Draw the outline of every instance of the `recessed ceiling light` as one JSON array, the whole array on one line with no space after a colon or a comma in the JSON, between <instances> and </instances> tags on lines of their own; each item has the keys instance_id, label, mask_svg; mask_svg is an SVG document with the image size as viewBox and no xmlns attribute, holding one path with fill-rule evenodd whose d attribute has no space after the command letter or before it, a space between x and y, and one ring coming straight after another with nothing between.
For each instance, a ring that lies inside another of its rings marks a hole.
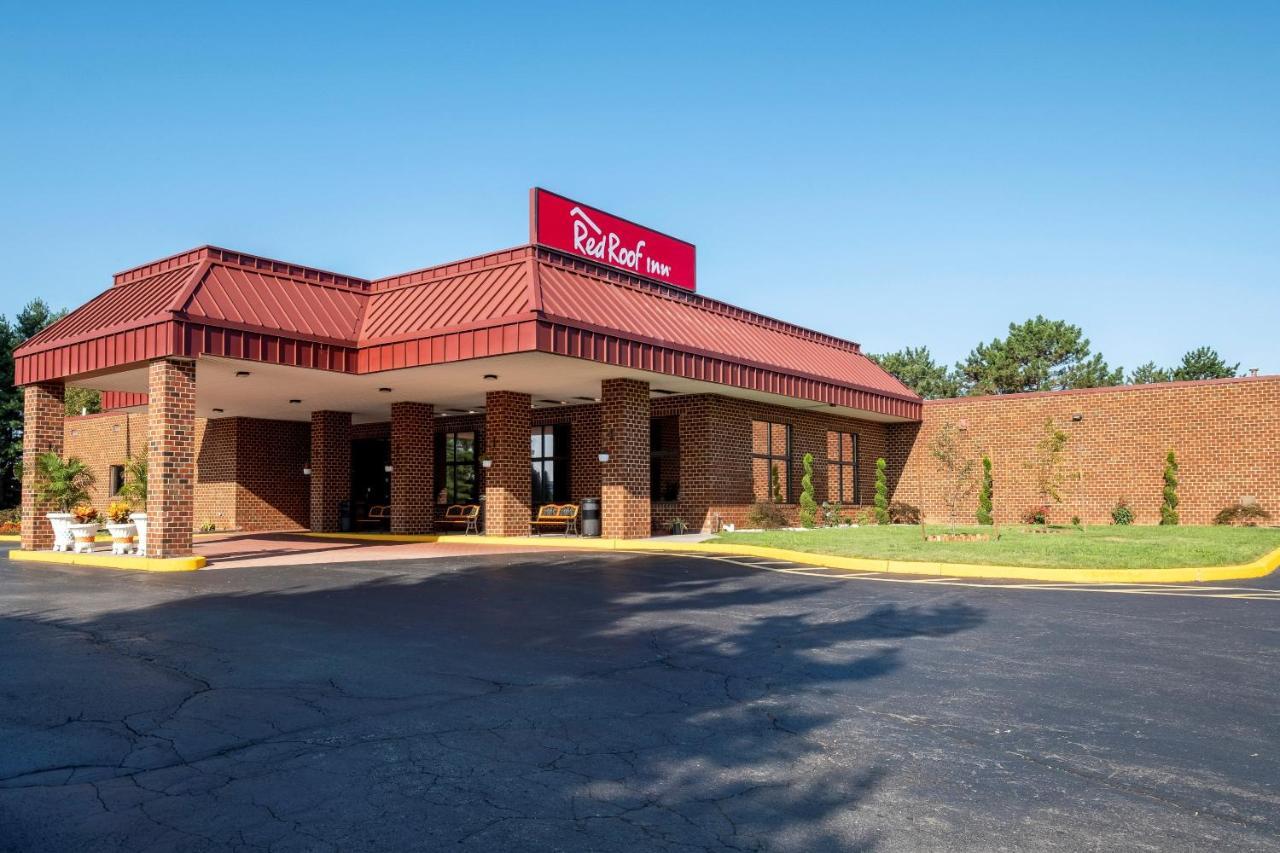
<instances>
[{"instance_id":1,"label":"recessed ceiling light","mask_svg":"<svg viewBox=\"0 0 1280 853\"><path fill-rule=\"evenodd\" d=\"M597 398L586 396L578 396L573 399L588 402L595 402Z\"/></svg>"},{"instance_id":2,"label":"recessed ceiling light","mask_svg":"<svg viewBox=\"0 0 1280 853\"><path fill-rule=\"evenodd\" d=\"M472 415L473 415L477 414L476 410L469 410L468 413Z\"/></svg>"},{"instance_id":3,"label":"recessed ceiling light","mask_svg":"<svg viewBox=\"0 0 1280 853\"><path fill-rule=\"evenodd\" d=\"M220 408L213 408L212 411L215 414L220 414L224 412L224 409Z\"/></svg>"},{"instance_id":4,"label":"recessed ceiling light","mask_svg":"<svg viewBox=\"0 0 1280 853\"><path fill-rule=\"evenodd\" d=\"M483 377L484 380L491 381L498 379L498 375L494 374L485 374Z\"/></svg>"},{"instance_id":5,"label":"recessed ceiling light","mask_svg":"<svg viewBox=\"0 0 1280 853\"><path fill-rule=\"evenodd\" d=\"M249 371L242 370L240 371L236 371L235 376L238 377L247 377L251 375Z\"/></svg>"},{"instance_id":6,"label":"recessed ceiling light","mask_svg":"<svg viewBox=\"0 0 1280 853\"><path fill-rule=\"evenodd\" d=\"M377 389L381 393L391 393L393 388L388 387L381 387Z\"/></svg>"},{"instance_id":7,"label":"recessed ceiling light","mask_svg":"<svg viewBox=\"0 0 1280 853\"><path fill-rule=\"evenodd\" d=\"M560 404L560 401L548 399L541 399L536 402L541 404L554 405Z\"/></svg>"},{"instance_id":8,"label":"recessed ceiling light","mask_svg":"<svg viewBox=\"0 0 1280 853\"><path fill-rule=\"evenodd\" d=\"M654 388L651 389L652 393L658 394L669 395L673 395L677 393L677 392L670 390L664 389Z\"/></svg>"},{"instance_id":9,"label":"recessed ceiling light","mask_svg":"<svg viewBox=\"0 0 1280 853\"><path fill-rule=\"evenodd\" d=\"M302 401L299 399L290 399L288 402L291 404L296 405L301 403Z\"/></svg>"}]
</instances>

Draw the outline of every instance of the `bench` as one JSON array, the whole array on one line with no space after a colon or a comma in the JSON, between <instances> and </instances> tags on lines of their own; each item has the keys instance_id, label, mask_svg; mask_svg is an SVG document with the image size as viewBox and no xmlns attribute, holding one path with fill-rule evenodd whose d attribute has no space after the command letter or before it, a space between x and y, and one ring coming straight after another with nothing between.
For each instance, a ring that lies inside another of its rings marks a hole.
<instances>
[{"instance_id":1,"label":"bench","mask_svg":"<svg viewBox=\"0 0 1280 853\"><path fill-rule=\"evenodd\" d=\"M358 520L358 524L365 527L380 527L385 524L389 524L390 518L390 508L386 505L371 505L368 510L366 517Z\"/></svg>"},{"instance_id":2,"label":"bench","mask_svg":"<svg viewBox=\"0 0 1280 853\"><path fill-rule=\"evenodd\" d=\"M536 516L531 523L535 534L540 534L545 527L561 527L565 534L578 534L578 521L579 507L575 504L547 504L540 507Z\"/></svg>"},{"instance_id":3,"label":"bench","mask_svg":"<svg viewBox=\"0 0 1280 853\"><path fill-rule=\"evenodd\" d=\"M477 504L470 504L466 505L452 505L448 507L442 520L443 524L459 525L463 526L465 534L478 534L478 521L481 507Z\"/></svg>"}]
</instances>

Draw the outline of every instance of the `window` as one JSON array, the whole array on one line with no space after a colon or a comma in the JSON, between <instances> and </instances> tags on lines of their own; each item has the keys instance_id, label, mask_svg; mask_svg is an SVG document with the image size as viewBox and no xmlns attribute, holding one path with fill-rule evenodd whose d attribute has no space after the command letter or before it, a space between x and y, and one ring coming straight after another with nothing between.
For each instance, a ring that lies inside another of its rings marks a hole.
<instances>
[{"instance_id":1,"label":"window","mask_svg":"<svg viewBox=\"0 0 1280 853\"><path fill-rule=\"evenodd\" d=\"M532 501L535 506L550 503L560 503L569 501L569 477L570 437L568 424L552 425L533 427L531 434L530 454L531 460L531 491Z\"/></svg>"},{"instance_id":2,"label":"window","mask_svg":"<svg viewBox=\"0 0 1280 853\"><path fill-rule=\"evenodd\" d=\"M827 461L828 501L856 504L861 503L858 470L858 435L853 433L837 432L827 432Z\"/></svg>"},{"instance_id":3,"label":"window","mask_svg":"<svg viewBox=\"0 0 1280 853\"><path fill-rule=\"evenodd\" d=\"M474 503L477 499L477 451L476 433L469 431L464 432L448 432L443 435L443 464L444 484L443 489L447 504Z\"/></svg>"},{"instance_id":4,"label":"window","mask_svg":"<svg viewBox=\"0 0 1280 853\"><path fill-rule=\"evenodd\" d=\"M758 421L752 421L752 471L753 493L756 500L790 503L790 428L787 424Z\"/></svg>"},{"instance_id":5,"label":"window","mask_svg":"<svg viewBox=\"0 0 1280 853\"><path fill-rule=\"evenodd\" d=\"M651 418L650 423L650 501L678 501L680 489L680 440L678 415Z\"/></svg>"},{"instance_id":6,"label":"window","mask_svg":"<svg viewBox=\"0 0 1280 853\"><path fill-rule=\"evenodd\" d=\"M124 485L124 465L113 465L109 467L109 495L114 496L119 494Z\"/></svg>"}]
</instances>

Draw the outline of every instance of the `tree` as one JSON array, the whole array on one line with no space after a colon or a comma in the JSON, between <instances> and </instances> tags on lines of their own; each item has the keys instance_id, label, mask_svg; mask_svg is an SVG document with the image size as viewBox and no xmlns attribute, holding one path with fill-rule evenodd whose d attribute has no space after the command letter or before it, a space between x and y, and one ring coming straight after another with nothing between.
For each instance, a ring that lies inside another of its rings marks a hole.
<instances>
[{"instance_id":1,"label":"tree","mask_svg":"<svg viewBox=\"0 0 1280 853\"><path fill-rule=\"evenodd\" d=\"M977 520L980 525L993 525L993 488L992 465L990 457L985 454L981 457L982 470L981 483L979 493L979 504L977 514Z\"/></svg>"},{"instance_id":2,"label":"tree","mask_svg":"<svg viewBox=\"0 0 1280 853\"><path fill-rule=\"evenodd\" d=\"M65 390L65 398L64 409L66 415L72 415L91 414L99 412L101 408L100 399L100 392L91 389L69 386Z\"/></svg>"},{"instance_id":3,"label":"tree","mask_svg":"<svg viewBox=\"0 0 1280 853\"><path fill-rule=\"evenodd\" d=\"M1185 353L1181 363L1172 370L1172 379L1179 381L1232 378L1238 375L1239 362L1228 366L1213 347L1203 346Z\"/></svg>"},{"instance_id":4,"label":"tree","mask_svg":"<svg viewBox=\"0 0 1280 853\"><path fill-rule=\"evenodd\" d=\"M1178 466L1174 452L1171 448L1167 453L1163 475L1163 497L1160 512L1160 525L1179 525L1179 516L1176 509L1179 503L1177 493L1178 480L1177 476Z\"/></svg>"},{"instance_id":5,"label":"tree","mask_svg":"<svg viewBox=\"0 0 1280 853\"><path fill-rule=\"evenodd\" d=\"M974 460L966 455L957 437L957 429L954 423L944 422L930 443L930 454L938 464L942 475L943 497L951 524L956 525L958 509L967 500L974 490Z\"/></svg>"},{"instance_id":6,"label":"tree","mask_svg":"<svg viewBox=\"0 0 1280 853\"><path fill-rule=\"evenodd\" d=\"M929 399L948 398L960 396L961 384L957 375L932 359L928 347L907 347L895 352L869 356L872 360L924 398Z\"/></svg>"},{"instance_id":7,"label":"tree","mask_svg":"<svg viewBox=\"0 0 1280 853\"><path fill-rule=\"evenodd\" d=\"M813 472L813 457L811 453L805 453L802 460L804 473L801 480L801 493L799 501L800 506L799 517L802 528L811 528L816 526L817 505L814 495Z\"/></svg>"},{"instance_id":8,"label":"tree","mask_svg":"<svg viewBox=\"0 0 1280 853\"><path fill-rule=\"evenodd\" d=\"M1049 320L1040 315L1021 324L1010 324L1008 337L994 339L988 344L980 344L955 368L971 394L996 394L1108 386L1118 384L1123 378L1122 368L1111 369L1101 355L1091 353L1089 340L1083 337L1081 328L1059 320Z\"/></svg>"},{"instance_id":9,"label":"tree","mask_svg":"<svg viewBox=\"0 0 1280 853\"><path fill-rule=\"evenodd\" d=\"M88 489L94 484L95 478L91 469L81 460L74 456L64 460L57 452L45 452L36 458L36 487L40 500L57 506L61 512L68 512L74 505L88 501Z\"/></svg>"},{"instance_id":10,"label":"tree","mask_svg":"<svg viewBox=\"0 0 1280 853\"><path fill-rule=\"evenodd\" d=\"M1051 503L1060 503L1062 499L1061 491L1067 479L1064 464L1064 454L1068 439L1067 433L1058 429L1051 418L1044 423L1044 435L1037 444L1035 455L1024 464L1033 472L1037 492L1041 499L1043 506L1048 507Z\"/></svg>"},{"instance_id":11,"label":"tree","mask_svg":"<svg viewBox=\"0 0 1280 853\"><path fill-rule=\"evenodd\" d=\"M1129 384L1151 384L1171 381L1172 377L1171 372L1167 369L1158 367L1152 360L1132 370L1127 380Z\"/></svg>"},{"instance_id":12,"label":"tree","mask_svg":"<svg viewBox=\"0 0 1280 853\"><path fill-rule=\"evenodd\" d=\"M876 460L875 488L874 497L875 516L877 524L886 524L890 523L888 492L886 469L886 460L881 457Z\"/></svg>"}]
</instances>

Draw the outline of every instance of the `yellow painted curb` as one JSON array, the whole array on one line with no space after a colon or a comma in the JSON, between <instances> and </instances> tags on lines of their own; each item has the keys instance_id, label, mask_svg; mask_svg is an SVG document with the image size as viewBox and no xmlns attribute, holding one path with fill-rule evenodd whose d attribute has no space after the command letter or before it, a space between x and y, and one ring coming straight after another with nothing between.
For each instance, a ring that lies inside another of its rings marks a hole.
<instances>
[{"instance_id":1,"label":"yellow painted curb","mask_svg":"<svg viewBox=\"0 0 1280 853\"><path fill-rule=\"evenodd\" d=\"M655 539L636 540L562 537L522 537L464 536L448 537L480 544L513 545L580 550L612 550L750 556L787 561L809 566L865 572L1002 580L1026 580L1065 583L1096 584L1137 584L1201 582L1249 579L1264 576L1280 568L1280 547L1247 564L1220 566L1138 569L1059 568L913 561L835 556L760 546L713 543L681 543ZM412 541L438 541L440 536L406 537ZM374 539L379 534L363 534L368 538Z\"/></svg>"},{"instance_id":2,"label":"yellow painted curb","mask_svg":"<svg viewBox=\"0 0 1280 853\"><path fill-rule=\"evenodd\" d=\"M11 535L7 534L5 535L0 535L0 542L16 541L20 541L21 537L17 534L13 534Z\"/></svg>"},{"instance_id":3,"label":"yellow painted curb","mask_svg":"<svg viewBox=\"0 0 1280 853\"><path fill-rule=\"evenodd\" d=\"M78 554L64 552L15 550L9 552L9 558L16 561L144 571L161 572L192 571L203 568L207 563L204 556L196 556L172 558L158 558L114 555L102 553Z\"/></svg>"}]
</instances>

